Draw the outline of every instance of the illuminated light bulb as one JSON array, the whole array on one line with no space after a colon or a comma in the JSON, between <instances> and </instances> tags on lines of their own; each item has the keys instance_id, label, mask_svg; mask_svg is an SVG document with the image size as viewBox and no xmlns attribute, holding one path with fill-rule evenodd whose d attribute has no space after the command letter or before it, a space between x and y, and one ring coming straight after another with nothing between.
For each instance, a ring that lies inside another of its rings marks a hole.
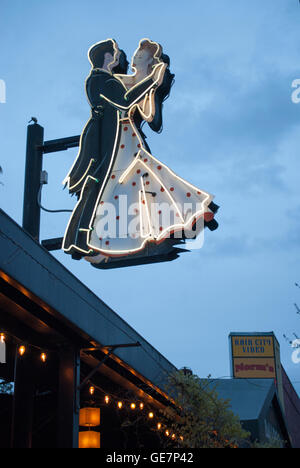
<instances>
[{"instance_id":1,"label":"illuminated light bulb","mask_svg":"<svg viewBox=\"0 0 300 468\"><path fill-rule=\"evenodd\" d=\"M142 411L144 407L144 403L140 403L139 408L140 406L140 408Z\"/></svg>"},{"instance_id":2,"label":"illuminated light bulb","mask_svg":"<svg viewBox=\"0 0 300 468\"><path fill-rule=\"evenodd\" d=\"M3 343L5 343L5 337L4 333L1 333L0 336L0 341Z\"/></svg>"},{"instance_id":3,"label":"illuminated light bulb","mask_svg":"<svg viewBox=\"0 0 300 468\"><path fill-rule=\"evenodd\" d=\"M90 385L89 391L90 395L94 395L95 391L95 387L91 386Z\"/></svg>"},{"instance_id":4,"label":"illuminated light bulb","mask_svg":"<svg viewBox=\"0 0 300 468\"><path fill-rule=\"evenodd\" d=\"M132 410L136 409L136 404L135 403L131 403L130 407L131 407Z\"/></svg>"},{"instance_id":5,"label":"illuminated light bulb","mask_svg":"<svg viewBox=\"0 0 300 468\"><path fill-rule=\"evenodd\" d=\"M173 439L171 440L175 440L176 436L175 434L172 434L171 438Z\"/></svg>"},{"instance_id":6,"label":"illuminated light bulb","mask_svg":"<svg viewBox=\"0 0 300 468\"><path fill-rule=\"evenodd\" d=\"M179 437L182 442L184 439L184 437L180 435L180 437Z\"/></svg>"},{"instance_id":7,"label":"illuminated light bulb","mask_svg":"<svg viewBox=\"0 0 300 468\"><path fill-rule=\"evenodd\" d=\"M105 403L108 404L110 400L109 396L106 395L105 398Z\"/></svg>"},{"instance_id":8,"label":"illuminated light bulb","mask_svg":"<svg viewBox=\"0 0 300 468\"><path fill-rule=\"evenodd\" d=\"M170 434L168 430L166 430L165 433L166 436L168 437Z\"/></svg>"},{"instance_id":9,"label":"illuminated light bulb","mask_svg":"<svg viewBox=\"0 0 300 468\"><path fill-rule=\"evenodd\" d=\"M47 359L47 355L44 353L42 353L40 357L43 362L45 363Z\"/></svg>"},{"instance_id":10,"label":"illuminated light bulb","mask_svg":"<svg viewBox=\"0 0 300 468\"><path fill-rule=\"evenodd\" d=\"M23 356L25 354L26 350L25 345L24 347L23 345L19 347L19 352L20 356Z\"/></svg>"},{"instance_id":11,"label":"illuminated light bulb","mask_svg":"<svg viewBox=\"0 0 300 468\"><path fill-rule=\"evenodd\" d=\"M123 405L123 404L120 400L117 405L119 409L122 409Z\"/></svg>"},{"instance_id":12,"label":"illuminated light bulb","mask_svg":"<svg viewBox=\"0 0 300 468\"><path fill-rule=\"evenodd\" d=\"M157 424L157 429L160 430L162 426L162 424L160 423Z\"/></svg>"},{"instance_id":13,"label":"illuminated light bulb","mask_svg":"<svg viewBox=\"0 0 300 468\"><path fill-rule=\"evenodd\" d=\"M148 415L148 416L151 420L154 416L154 413L152 412L151 411Z\"/></svg>"}]
</instances>

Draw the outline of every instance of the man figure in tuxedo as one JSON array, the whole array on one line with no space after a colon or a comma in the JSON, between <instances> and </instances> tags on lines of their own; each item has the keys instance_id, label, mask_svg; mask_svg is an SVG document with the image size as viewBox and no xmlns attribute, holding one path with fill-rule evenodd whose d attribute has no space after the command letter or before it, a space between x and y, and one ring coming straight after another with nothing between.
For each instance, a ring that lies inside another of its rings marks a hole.
<instances>
[{"instance_id":1,"label":"man figure in tuxedo","mask_svg":"<svg viewBox=\"0 0 300 468\"><path fill-rule=\"evenodd\" d=\"M71 217L63 241L63 248L65 252L71 254L75 259L94 254L88 246L88 242L90 231L89 227L99 192L103 190L117 153L119 142L119 111L128 111L130 107L136 103L149 91L160 84L160 73L158 67L148 78L127 91L122 82L113 76L113 70L117 68L120 73L120 59L122 55L115 40L110 39L98 43L91 47L88 54L92 69L86 81L86 92L91 108L91 116L84 129L80 141L80 149L76 160L65 180L70 193L76 193L79 200Z\"/></svg>"}]
</instances>

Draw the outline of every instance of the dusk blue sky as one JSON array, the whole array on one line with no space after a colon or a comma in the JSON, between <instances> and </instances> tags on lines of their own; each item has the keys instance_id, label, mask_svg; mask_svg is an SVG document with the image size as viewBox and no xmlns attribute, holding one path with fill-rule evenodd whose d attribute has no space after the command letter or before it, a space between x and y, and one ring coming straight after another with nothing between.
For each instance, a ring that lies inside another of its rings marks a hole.
<instances>
[{"instance_id":1,"label":"dusk blue sky","mask_svg":"<svg viewBox=\"0 0 300 468\"><path fill-rule=\"evenodd\" d=\"M45 128L45 140L80 134L89 116L89 106L85 98L84 81L90 69L86 51L95 42L114 37L130 58L141 38L147 37L160 43L171 59L171 70L176 76L176 82L164 107L164 131L159 135L144 127L152 153L185 179L216 196L215 202L221 206L217 218L220 225L216 232L206 231L204 248L183 255L176 262L108 271L95 270L84 261L76 262L60 251L54 256L111 307L177 367L187 366L200 376L230 376L228 335L231 331L254 332L274 331L281 345L282 362L296 389L300 391L300 365L292 363L290 347L282 337L300 331L300 321L293 304L300 301L300 290L293 284L300 281L300 105L292 102L292 81L300 78L300 6L298 0L207 0L130 2L90 0L0 0L0 79L5 80L7 88L6 104L0 104L0 164L5 172L1 176L0 205L17 223L22 223L23 189L27 122L34 115ZM62 183L77 153L76 149L44 156L44 168L49 174L49 184L43 189L43 204L49 208L74 208L75 200L63 188ZM41 239L63 236L69 214L43 214L41 222Z\"/></svg>"}]
</instances>

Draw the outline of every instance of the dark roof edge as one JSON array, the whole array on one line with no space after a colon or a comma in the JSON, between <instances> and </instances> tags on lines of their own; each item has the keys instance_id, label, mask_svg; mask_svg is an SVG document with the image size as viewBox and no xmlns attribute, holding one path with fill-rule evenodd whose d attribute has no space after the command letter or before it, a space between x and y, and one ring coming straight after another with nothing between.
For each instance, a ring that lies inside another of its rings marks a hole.
<instances>
[{"instance_id":1,"label":"dark roof edge","mask_svg":"<svg viewBox=\"0 0 300 468\"><path fill-rule=\"evenodd\" d=\"M137 349L115 351L115 354L147 378L155 385L160 386L156 381L158 376L162 377L162 369L167 373L177 368L138 333L121 317L108 306L63 265L26 232L8 215L0 207L0 242L4 246L0 250L0 268L6 273L44 301L61 315L83 331L94 340L105 346L109 338L111 342L134 342L139 341L144 351L142 359L138 354ZM49 274L54 278L57 291L52 290L51 293L41 286L45 278L49 280ZM85 313L90 316L84 321L80 310L79 300L86 305ZM72 301L68 308L65 307L65 302L62 298L66 293ZM22 271L22 261L26 263L26 268ZM87 321L91 322L89 327L84 325ZM148 365L148 372L144 373ZM138 365L141 360L143 365ZM68 311L72 310L73 315Z\"/></svg>"}]
</instances>

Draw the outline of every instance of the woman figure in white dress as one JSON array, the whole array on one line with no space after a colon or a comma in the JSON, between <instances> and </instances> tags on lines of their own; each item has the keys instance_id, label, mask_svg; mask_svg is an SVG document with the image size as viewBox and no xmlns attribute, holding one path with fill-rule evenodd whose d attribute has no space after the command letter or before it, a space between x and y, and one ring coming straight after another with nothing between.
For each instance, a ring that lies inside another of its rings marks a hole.
<instances>
[{"instance_id":1,"label":"woman figure in white dress","mask_svg":"<svg viewBox=\"0 0 300 468\"><path fill-rule=\"evenodd\" d=\"M168 95L175 76L170 73L168 57L163 54L160 44L144 38L140 43L132 59L133 75L115 75L123 84L126 89L130 90L148 77L156 66L163 63L164 77L160 85L152 89L138 102L133 104L129 110L109 101L118 108L121 125L121 133L118 144L118 151L107 182L97 201L90 227L90 237L88 245L93 250L93 255L85 258L92 263L99 263L108 257L120 257L134 254L143 250L148 242L159 243L170 237L185 238L195 238L207 224L213 230L218 224L213 220L216 207L212 202L213 196L182 179L151 154L140 125L146 121L153 130L159 132L162 126L162 102ZM104 100L108 100L105 96L101 96Z\"/></svg>"}]
</instances>

